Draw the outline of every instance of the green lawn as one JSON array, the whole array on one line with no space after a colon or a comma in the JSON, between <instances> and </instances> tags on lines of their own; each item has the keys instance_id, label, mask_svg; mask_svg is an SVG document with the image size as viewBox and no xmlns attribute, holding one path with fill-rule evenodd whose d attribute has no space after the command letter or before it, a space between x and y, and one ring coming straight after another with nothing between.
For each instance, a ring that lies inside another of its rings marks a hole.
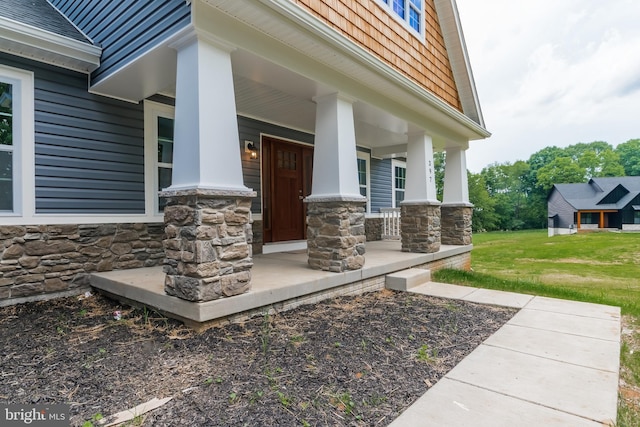
<instances>
[{"instance_id":1,"label":"green lawn","mask_svg":"<svg viewBox=\"0 0 640 427\"><path fill-rule=\"evenodd\" d=\"M464 272L456 270L442 270L434 273L433 279L437 281L561 298L621 306L624 317L625 327L632 331L623 335L621 350L621 377L625 383L620 389L617 426L640 426L640 233L596 233L562 236L547 237L547 231L531 231L482 233L473 235L472 272Z\"/></svg>"},{"instance_id":2,"label":"green lawn","mask_svg":"<svg viewBox=\"0 0 640 427\"><path fill-rule=\"evenodd\" d=\"M461 273L449 270L435 274L436 280L471 284L478 286L510 290L535 294L622 306L623 313L640 316L640 233L595 233L548 237L545 229L533 231L479 233L473 235L472 274Z\"/></svg>"}]
</instances>

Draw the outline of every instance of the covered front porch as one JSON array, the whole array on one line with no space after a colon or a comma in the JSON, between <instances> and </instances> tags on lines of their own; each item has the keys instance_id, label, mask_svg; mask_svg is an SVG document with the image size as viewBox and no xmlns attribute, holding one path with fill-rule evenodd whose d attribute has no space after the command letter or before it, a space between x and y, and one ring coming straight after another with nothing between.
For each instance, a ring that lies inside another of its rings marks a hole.
<instances>
[{"instance_id":1,"label":"covered front porch","mask_svg":"<svg viewBox=\"0 0 640 427\"><path fill-rule=\"evenodd\" d=\"M193 302L165 294L164 288L164 274L161 267L123 270L92 274L90 281L92 286L118 299L150 307L166 315L183 321L190 326L203 327L226 321L239 320L271 310L286 310L341 295L355 294L384 288L387 275L414 268L428 270L435 270L446 267L459 268L469 267L472 245L442 245L437 253L413 253L401 251L401 243L397 241L367 242L367 262L361 269L337 273L313 269L308 266L306 251L297 251L254 255L252 287L248 292L233 297L204 302Z\"/></svg>"}]
</instances>

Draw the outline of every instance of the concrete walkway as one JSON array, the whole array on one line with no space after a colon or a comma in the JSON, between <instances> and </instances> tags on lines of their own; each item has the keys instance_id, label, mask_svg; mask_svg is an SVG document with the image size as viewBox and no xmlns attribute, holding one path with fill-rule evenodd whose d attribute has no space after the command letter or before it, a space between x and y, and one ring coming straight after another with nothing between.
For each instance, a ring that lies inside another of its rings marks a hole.
<instances>
[{"instance_id":1,"label":"concrete walkway","mask_svg":"<svg viewBox=\"0 0 640 427\"><path fill-rule=\"evenodd\" d=\"M444 426L564 426L593 426L613 425L616 419L620 344L620 309L615 307L435 283L431 282L409 289L410 292L481 303L513 307L521 309L513 318L469 355L392 423L391 427Z\"/></svg>"}]
</instances>

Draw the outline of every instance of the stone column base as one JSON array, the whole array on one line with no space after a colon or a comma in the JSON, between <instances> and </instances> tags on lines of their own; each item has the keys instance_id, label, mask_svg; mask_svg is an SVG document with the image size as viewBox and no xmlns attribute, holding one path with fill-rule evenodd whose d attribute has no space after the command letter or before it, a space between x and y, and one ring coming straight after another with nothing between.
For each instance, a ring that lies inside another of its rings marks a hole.
<instances>
[{"instance_id":1,"label":"stone column base","mask_svg":"<svg viewBox=\"0 0 640 427\"><path fill-rule=\"evenodd\" d=\"M439 251L441 243L441 218L440 203L428 202L401 202L401 225L400 229L401 233L402 251L416 253L433 253Z\"/></svg>"},{"instance_id":2,"label":"stone column base","mask_svg":"<svg viewBox=\"0 0 640 427\"><path fill-rule=\"evenodd\" d=\"M313 200L307 201L307 230L308 252L308 264L314 269L336 272L361 269L365 262L365 212L366 200L329 200Z\"/></svg>"},{"instance_id":3,"label":"stone column base","mask_svg":"<svg viewBox=\"0 0 640 427\"><path fill-rule=\"evenodd\" d=\"M257 195L254 191L200 190L161 191L161 196L167 198L167 204L164 211L165 233L164 247L166 255L164 265L165 277L165 292L169 295L192 301L208 301L223 297L227 297L243 293L250 289L251 269L253 265L252 254L252 230L250 222L250 213L251 199Z\"/></svg>"},{"instance_id":4,"label":"stone column base","mask_svg":"<svg viewBox=\"0 0 640 427\"><path fill-rule=\"evenodd\" d=\"M472 224L473 206L468 204L444 204L441 206L442 224L442 244L451 245L470 245L472 242Z\"/></svg>"}]
</instances>

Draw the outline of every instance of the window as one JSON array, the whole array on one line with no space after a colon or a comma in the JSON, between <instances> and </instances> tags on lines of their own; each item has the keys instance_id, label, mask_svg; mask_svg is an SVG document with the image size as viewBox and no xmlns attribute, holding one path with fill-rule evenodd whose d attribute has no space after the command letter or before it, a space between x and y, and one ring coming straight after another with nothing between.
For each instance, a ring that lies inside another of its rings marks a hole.
<instances>
[{"instance_id":1,"label":"window","mask_svg":"<svg viewBox=\"0 0 640 427\"><path fill-rule=\"evenodd\" d=\"M35 192L34 161L34 80L33 73L11 67L0 65L0 215L17 216L32 215L34 210Z\"/></svg>"},{"instance_id":2,"label":"window","mask_svg":"<svg viewBox=\"0 0 640 427\"><path fill-rule=\"evenodd\" d=\"M393 16L409 28L413 32L418 35L423 39L424 37L424 0L379 0L382 4L389 12Z\"/></svg>"},{"instance_id":3,"label":"window","mask_svg":"<svg viewBox=\"0 0 640 427\"><path fill-rule=\"evenodd\" d=\"M13 153L14 149L13 142L13 108L12 93L13 84L0 80L0 211L4 211L13 212L13 185L14 181L13 174Z\"/></svg>"},{"instance_id":4,"label":"window","mask_svg":"<svg viewBox=\"0 0 640 427\"><path fill-rule=\"evenodd\" d=\"M640 224L640 210L635 210L634 213L634 224Z\"/></svg>"},{"instance_id":5,"label":"window","mask_svg":"<svg viewBox=\"0 0 640 427\"><path fill-rule=\"evenodd\" d=\"M394 160L392 161L393 181L393 191L392 195L393 201L393 207L399 207L400 203L404 200L405 193L406 179L406 163Z\"/></svg>"},{"instance_id":6,"label":"window","mask_svg":"<svg viewBox=\"0 0 640 427\"><path fill-rule=\"evenodd\" d=\"M366 212L370 212L370 178L370 156L368 153L357 151L357 156L358 178L360 194L367 198Z\"/></svg>"},{"instance_id":7,"label":"window","mask_svg":"<svg viewBox=\"0 0 640 427\"><path fill-rule=\"evenodd\" d=\"M149 101L145 101L145 183L146 188L145 193L147 214L159 216L164 208L164 200L158 196L158 192L170 186L172 178L173 157L174 147L173 139L174 135L174 107L172 106Z\"/></svg>"},{"instance_id":8,"label":"window","mask_svg":"<svg viewBox=\"0 0 640 427\"><path fill-rule=\"evenodd\" d=\"M157 165L157 171L158 175L157 184L157 189L160 190L170 187L172 178L173 145L174 125L174 119L172 118L157 116L157 148L158 152ZM165 202L163 198L158 201L159 210L163 210Z\"/></svg>"}]
</instances>

